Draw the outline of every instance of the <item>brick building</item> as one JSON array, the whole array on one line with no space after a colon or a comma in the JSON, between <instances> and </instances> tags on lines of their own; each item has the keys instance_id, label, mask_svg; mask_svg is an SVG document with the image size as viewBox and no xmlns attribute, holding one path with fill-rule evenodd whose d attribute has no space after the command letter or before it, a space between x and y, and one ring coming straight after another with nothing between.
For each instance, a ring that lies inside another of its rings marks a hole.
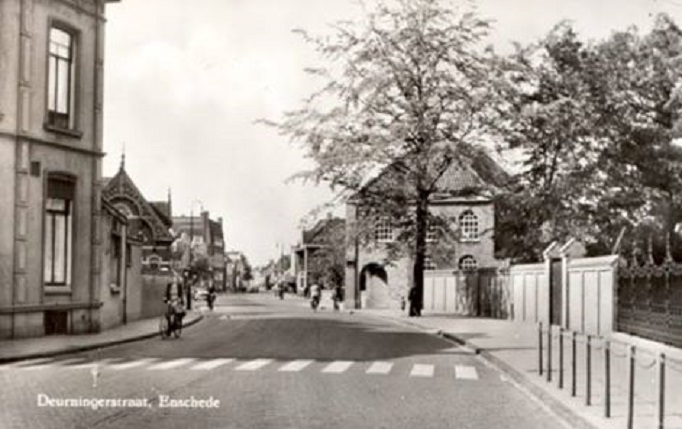
<instances>
[{"instance_id":1,"label":"brick building","mask_svg":"<svg viewBox=\"0 0 682 429\"><path fill-rule=\"evenodd\" d=\"M486 153L480 150L469 165L454 162L439 179L429 204L430 213L446 222L456 238L454 243L443 253L427 251L426 270L469 270L481 268L495 267L499 264L494 255L495 215L493 197L495 190L508 179L507 173ZM398 229L390 219L379 219L373 223L372 237L369 243L351 242L347 245L345 286L347 302L366 308L398 308L403 297L407 297L412 281L413 258L405 253L396 258L388 255L388 247L397 239ZM355 202L349 202L346 212L346 223L349 227L358 221L361 208ZM427 248L436 249L435 240L430 239L431 232L427 236ZM369 187L388 179L383 172Z\"/></svg>"}]
</instances>

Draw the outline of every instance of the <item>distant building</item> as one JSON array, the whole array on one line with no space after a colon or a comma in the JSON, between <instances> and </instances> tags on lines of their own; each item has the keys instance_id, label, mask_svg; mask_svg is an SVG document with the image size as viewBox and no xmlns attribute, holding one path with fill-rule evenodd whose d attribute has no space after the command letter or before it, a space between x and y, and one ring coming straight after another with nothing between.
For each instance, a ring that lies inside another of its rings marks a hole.
<instances>
[{"instance_id":1,"label":"distant building","mask_svg":"<svg viewBox=\"0 0 682 429\"><path fill-rule=\"evenodd\" d=\"M222 216L215 220L210 219L209 211L203 211L197 216L176 216L172 218L174 232L177 238L176 245L182 254L179 258L179 265L182 270L194 266L200 261L204 261L217 290L225 290L227 286L225 244Z\"/></svg>"},{"instance_id":2,"label":"distant building","mask_svg":"<svg viewBox=\"0 0 682 429\"><path fill-rule=\"evenodd\" d=\"M103 214L100 183L103 152L102 129L105 7L108 1L82 0L38 1L32 0L2 0L0 4L0 196L0 338L95 332L100 329L102 249L100 233Z\"/></svg>"},{"instance_id":3,"label":"distant building","mask_svg":"<svg viewBox=\"0 0 682 429\"><path fill-rule=\"evenodd\" d=\"M294 249L293 268L296 281L297 290L302 293L312 282L323 283L328 287L334 287L332 283L337 282L342 286L343 278L343 257L345 237L345 220L328 215L325 219L320 220L311 228L302 232L301 242ZM333 269L338 269L339 273L336 279L332 280L330 274ZM334 261L334 252L340 253L340 260Z\"/></svg>"}]
</instances>

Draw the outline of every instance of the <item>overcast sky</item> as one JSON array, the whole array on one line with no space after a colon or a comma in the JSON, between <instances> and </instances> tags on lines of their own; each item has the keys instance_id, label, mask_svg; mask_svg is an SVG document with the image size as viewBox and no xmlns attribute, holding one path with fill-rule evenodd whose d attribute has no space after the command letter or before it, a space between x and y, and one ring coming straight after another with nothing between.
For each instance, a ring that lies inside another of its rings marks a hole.
<instances>
[{"instance_id":1,"label":"overcast sky","mask_svg":"<svg viewBox=\"0 0 682 429\"><path fill-rule=\"evenodd\" d=\"M316 64L313 52L291 29L302 28L315 32L326 31L326 24L358 15L354 0L125 0L108 6L105 70L105 147L104 176L113 176L119 167L121 154L125 146L127 171L148 200L165 200L170 187L175 215L208 210L212 218L222 217L228 249L242 250L256 266L279 254L278 244L288 247L300 240L300 221L310 210L329 200L332 194L325 188L284 183L286 178L307 166L301 152L271 129L254 123L259 118L278 119L283 111L297 107L311 89L302 68ZM682 0L478 0L479 13L496 21L492 42L502 50L513 40L527 43L542 36L561 19L571 19L584 38L603 38L614 30L633 25L648 31L654 14L665 10L682 25Z\"/></svg>"}]
</instances>

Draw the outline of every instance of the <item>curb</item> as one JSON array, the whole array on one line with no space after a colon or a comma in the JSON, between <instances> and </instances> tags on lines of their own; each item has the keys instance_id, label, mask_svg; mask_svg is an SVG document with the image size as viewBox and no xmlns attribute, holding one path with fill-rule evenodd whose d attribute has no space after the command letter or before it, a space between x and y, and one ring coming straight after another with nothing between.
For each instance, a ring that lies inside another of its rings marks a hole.
<instances>
[{"instance_id":1,"label":"curb","mask_svg":"<svg viewBox=\"0 0 682 429\"><path fill-rule=\"evenodd\" d=\"M160 334L156 331L151 333L137 334L133 336L125 338L78 346L63 348L56 350L42 352L30 353L7 357L0 357L0 364L4 364L26 360L50 357L76 353L115 346L127 343L139 341L155 337ZM183 328L191 326L201 321L204 317L201 313L194 319L183 323Z\"/></svg>"},{"instance_id":2,"label":"curb","mask_svg":"<svg viewBox=\"0 0 682 429\"><path fill-rule=\"evenodd\" d=\"M566 427L577 429L599 429L599 427L594 425L560 401L528 379L525 375L488 351L475 345L468 341L457 336L443 331L439 329L435 332L428 332L429 328L416 323L389 316L384 316L376 314L366 314L365 312L364 316L386 320L416 328L436 336L444 338L467 348L480 357L497 370L509 376L514 386L544 406L552 413L560 419Z\"/></svg>"}]
</instances>

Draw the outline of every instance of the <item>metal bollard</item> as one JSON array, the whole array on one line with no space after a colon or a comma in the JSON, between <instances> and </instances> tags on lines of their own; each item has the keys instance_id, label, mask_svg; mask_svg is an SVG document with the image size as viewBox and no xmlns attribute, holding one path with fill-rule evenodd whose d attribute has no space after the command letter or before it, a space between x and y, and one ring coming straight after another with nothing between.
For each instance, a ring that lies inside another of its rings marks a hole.
<instances>
[{"instance_id":1,"label":"metal bollard","mask_svg":"<svg viewBox=\"0 0 682 429\"><path fill-rule=\"evenodd\" d=\"M547 327L547 382L550 383L552 382L552 324L550 323Z\"/></svg>"},{"instance_id":2,"label":"metal bollard","mask_svg":"<svg viewBox=\"0 0 682 429\"><path fill-rule=\"evenodd\" d=\"M576 388L578 384L578 380L576 380L576 361L578 357L577 344L577 340L575 330L571 334L571 396L575 396L576 392Z\"/></svg>"},{"instance_id":3,"label":"metal bollard","mask_svg":"<svg viewBox=\"0 0 682 429\"><path fill-rule=\"evenodd\" d=\"M606 339L603 346L604 348L604 368L605 372L604 383L604 403L605 405L604 414L606 418L611 418L611 405L610 388L611 382L610 371L610 343Z\"/></svg>"},{"instance_id":4,"label":"metal bollard","mask_svg":"<svg viewBox=\"0 0 682 429\"><path fill-rule=\"evenodd\" d=\"M563 337L564 331L563 327L559 327L559 378L558 385L559 389L563 389L564 381L564 339Z\"/></svg>"},{"instance_id":5,"label":"metal bollard","mask_svg":"<svg viewBox=\"0 0 682 429\"><path fill-rule=\"evenodd\" d=\"M664 429L665 409L665 354L661 353L659 356L657 370L658 388L658 392L656 408L656 429Z\"/></svg>"},{"instance_id":6,"label":"metal bollard","mask_svg":"<svg viewBox=\"0 0 682 429\"><path fill-rule=\"evenodd\" d=\"M627 429L633 429L634 419L634 394L635 382L634 378L635 374L635 346L631 345L628 348L628 378L627 401L627 410L626 425Z\"/></svg>"},{"instance_id":7,"label":"metal bollard","mask_svg":"<svg viewBox=\"0 0 682 429\"><path fill-rule=\"evenodd\" d=\"M538 365L539 375L542 376L543 374L543 347L542 326L542 322L538 322L538 352L539 350L538 357Z\"/></svg>"},{"instance_id":8,"label":"metal bollard","mask_svg":"<svg viewBox=\"0 0 682 429\"><path fill-rule=\"evenodd\" d=\"M586 396L585 400L587 406L591 405L591 339L592 339L591 335L587 335L586 338Z\"/></svg>"}]
</instances>

